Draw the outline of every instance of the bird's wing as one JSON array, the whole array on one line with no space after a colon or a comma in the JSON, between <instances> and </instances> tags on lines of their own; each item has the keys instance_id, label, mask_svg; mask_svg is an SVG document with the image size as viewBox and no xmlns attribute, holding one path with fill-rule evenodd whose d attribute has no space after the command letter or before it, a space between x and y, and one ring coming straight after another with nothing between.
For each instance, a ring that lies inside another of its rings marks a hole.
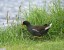
<instances>
[{"instance_id":1,"label":"bird's wing","mask_svg":"<svg viewBox=\"0 0 64 50\"><path fill-rule=\"evenodd\" d=\"M45 27L43 26L34 26L33 30L39 32L42 30L45 30Z\"/></svg>"},{"instance_id":2,"label":"bird's wing","mask_svg":"<svg viewBox=\"0 0 64 50\"><path fill-rule=\"evenodd\" d=\"M52 26L52 22L51 24L47 25L49 24L46 24L42 26L34 26L35 29L39 31L46 30L47 30Z\"/></svg>"}]
</instances>

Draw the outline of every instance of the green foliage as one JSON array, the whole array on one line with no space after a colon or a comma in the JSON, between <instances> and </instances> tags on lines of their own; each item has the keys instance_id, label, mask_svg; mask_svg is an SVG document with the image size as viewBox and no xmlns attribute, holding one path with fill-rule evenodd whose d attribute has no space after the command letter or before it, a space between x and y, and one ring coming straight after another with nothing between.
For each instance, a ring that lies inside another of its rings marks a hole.
<instances>
[{"instance_id":1,"label":"green foliage","mask_svg":"<svg viewBox=\"0 0 64 50\"><path fill-rule=\"evenodd\" d=\"M23 43L24 45L24 43L34 42L34 40L36 45L36 42L41 41L45 41L45 40L49 41L50 40L54 41L57 40L55 41L64 39L64 9L61 8L59 4L55 4L54 2L54 6L50 8L50 13L48 13L45 9L41 8L33 8L33 10L30 10L28 17L27 18L27 14L25 11L26 15L25 13L26 20L31 21L29 22L33 25L44 25L45 23L50 24L48 23L52 23L52 27L50 29L48 33L49 34L45 36L44 35L42 39L34 39L30 40L31 34L27 31L26 27L22 28L24 27L20 24L22 23L18 24L12 24L11 28L9 25L6 29L0 29L0 46L3 45L10 44L8 45L12 44ZM20 19L16 19L18 23L18 21ZM8 20L9 20L8 18L7 22L8 24ZM19 16L19 12L18 15L16 16ZM20 13L20 10L19 11ZM33 40L33 41L32 42L32 40ZM32 44L33 43L31 43L31 44ZM43 45L43 47L44 47L44 46ZM52 48L53 48L53 47L52 46ZM45 48L45 50L46 50L46 49Z\"/></svg>"}]
</instances>

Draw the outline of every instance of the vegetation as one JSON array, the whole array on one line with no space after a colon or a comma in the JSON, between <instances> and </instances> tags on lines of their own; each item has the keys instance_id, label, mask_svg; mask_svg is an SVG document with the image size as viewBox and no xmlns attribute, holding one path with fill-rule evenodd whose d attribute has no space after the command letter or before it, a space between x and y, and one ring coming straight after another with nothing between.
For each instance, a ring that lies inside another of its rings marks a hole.
<instances>
[{"instance_id":1,"label":"vegetation","mask_svg":"<svg viewBox=\"0 0 64 50\"><path fill-rule=\"evenodd\" d=\"M51 11L49 12L48 12L43 8L37 8L39 7L33 8L30 12L29 10L29 15L28 15L25 13L24 15L26 19L26 20L30 21L32 25L44 25L46 23L52 23L53 24L47 35L44 36L40 39L30 39L31 35L28 31L27 33L26 27L23 27L20 22L20 24L15 24L13 21L12 26L9 26L5 29L0 29L0 47L4 48L3 47L7 48L7 50L64 50L64 10L60 5L59 0L58 3L52 3L54 4L52 8L51 6L49 10ZM18 20L20 19L16 18L17 22L18 22ZM7 24L8 22L8 17L7 19Z\"/></svg>"}]
</instances>

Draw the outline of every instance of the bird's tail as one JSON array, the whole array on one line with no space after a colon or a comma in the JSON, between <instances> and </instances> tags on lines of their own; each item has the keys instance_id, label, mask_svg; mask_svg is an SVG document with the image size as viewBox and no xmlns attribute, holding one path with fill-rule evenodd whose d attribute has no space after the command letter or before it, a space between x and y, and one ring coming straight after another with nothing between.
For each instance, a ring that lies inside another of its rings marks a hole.
<instances>
[{"instance_id":1,"label":"bird's tail","mask_svg":"<svg viewBox=\"0 0 64 50\"><path fill-rule=\"evenodd\" d=\"M49 29L52 25L52 23L50 23L49 26L46 27L45 30Z\"/></svg>"}]
</instances>

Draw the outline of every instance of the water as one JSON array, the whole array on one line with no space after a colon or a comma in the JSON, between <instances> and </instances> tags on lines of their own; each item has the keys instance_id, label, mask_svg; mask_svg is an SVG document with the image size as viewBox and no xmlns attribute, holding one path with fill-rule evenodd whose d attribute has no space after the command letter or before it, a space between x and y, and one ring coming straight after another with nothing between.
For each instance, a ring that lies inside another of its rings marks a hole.
<instances>
[{"instance_id":1,"label":"water","mask_svg":"<svg viewBox=\"0 0 64 50\"><path fill-rule=\"evenodd\" d=\"M9 14L10 18L9 23L12 23L15 18L16 14L18 14L18 10L20 5L21 5L23 10L27 10L29 6L29 0L0 0L0 27L5 26L3 27L7 26L7 22L6 17L7 11L9 11ZM43 6L45 4L45 1L43 0L31 0L30 3L31 7L33 7L33 5L37 5L39 7ZM48 5L52 6L51 1L52 0L47 0L49 1L46 1L47 4L46 5L48 8ZM62 6L64 6L63 3L64 5L64 0L62 0Z\"/></svg>"}]
</instances>

